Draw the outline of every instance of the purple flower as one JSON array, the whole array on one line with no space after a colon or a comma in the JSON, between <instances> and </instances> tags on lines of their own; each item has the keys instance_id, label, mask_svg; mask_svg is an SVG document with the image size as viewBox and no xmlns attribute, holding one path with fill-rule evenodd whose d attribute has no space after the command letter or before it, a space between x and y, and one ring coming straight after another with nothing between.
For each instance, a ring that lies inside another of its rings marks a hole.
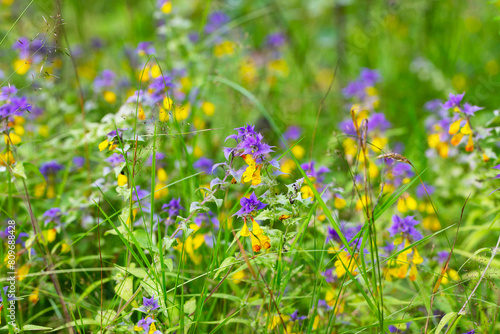
<instances>
[{"instance_id":1,"label":"purple flower","mask_svg":"<svg viewBox=\"0 0 500 334\"><path fill-rule=\"evenodd\" d=\"M155 53L156 52L154 47L152 46L152 42L140 42L136 50L137 54L142 55L151 55Z\"/></svg>"},{"instance_id":2,"label":"purple flower","mask_svg":"<svg viewBox=\"0 0 500 334\"><path fill-rule=\"evenodd\" d=\"M462 334L475 334L475 332L476 334L475 329L473 329L469 331Z\"/></svg>"},{"instance_id":3,"label":"purple flower","mask_svg":"<svg viewBox=\"0 0 500 334\"><path fill-rule=\"evenodd\" d=\"M104 47L104 43L103 40L97 37L95 37L91 39L91 43L90 43L92 48L96 49L100 49Z\"/></svg>"},{"instance_id":4,"label":"purple flower","mask_svg":"<svg viewBox=\"0 0 500 334\"><path fill-rule=\"evenodd\" d=\"M355 136L356 136L357 133L352 120L346 120L339 123L339 127L341 131L348 135Z\"/></svg>"},{"instance_id":5,"label":"purple flower","mask_svg":"<svg viewBox=\"0 0 500 334\"><path fill-rule=\"evenodd\" d=\"M52 208L48 210L42 215L42 218L45 218L44 223L46 225L52 222L53 222L57 225L60 225L61 215L62 217L62 211L58 208Z\"/></svg>"},{"instance_id":6,"label":"purple flower","mask_svg":"<svg viewBox=\"0 0 500 334\"><path fill-rule=\"evenodd\" d=\"M118 166L121 163L125 162L125 158L120 154L114 153L104 161L108 162L114 167Z\"/></svg>"},{"instance_id":7,"label":"purple flower","mask_svg":"<svg viewBox=\"0 0 500 334\"><path fill-rule=\"evenodd\" d=\"M346 222L341 222L340 230L345 237L349 244L350 243L356 235L361 229L361 226L348 227L346 226ZM326 242L328 243L331 240L335 241L340 242L341 240L339 235L333 227L328 227Z\"/></svg>"},{"instance_id":8,"label":"purple flower","mask_svg":"<svg viewBox=\"0 0 500 334\"><path fill-rule=\"evenodd\" d=\"M471 105L469 103L465 103L462 111L467 115L472 116L476 113L474 112L484 109L484 107L480 107Z\"/></svg>"},{"instance_id":9,"label":"purple flower","mask_svg":"<svg viewBox=\"0 0 500 334\"><path fill-rule=\"evenodd\" d=\"M140 186L137 186L135 190L133 190L132 199L134 201L142 200L147 196L149 195L149 192L140 188Z\"/></svg>"},{"instance_id":10,"label":"purple flower","mask_svg":"<svg viewBox=\"0 0 500 334\"><path fill-rule=\"evenodd\" d=\"M137 324L138 327L142 327L145 332L145 333L149 333L149 329L151 324L156 321L151 318L149 316L144 319L143 317Z\"/></svg>"},{"instance_id":11,"label":"purple flower","mask_svg":"<svg viewBox=\"0 0 500 334\"><path fill-rule=\"evenodd\" d=\"M64 166L53 160L45 163L41 165L40 170L41 173L46 177L48 177L50 175L55 175L64 168Z\"/></svg>"},{"instance_id":12,"label":"purple flower","mask_svg":"<svg viewBox=\"0 0 500 334\"><path fill-rule=\"evenodd\" d=\"M99 91L103 88L107 87L111 87L114 85L114 81L116 76L114 72L110 70L106 69L99 75L95 78L94 83L94 88Z\"/></svg>"},{"instance_id":13,"label":"purple flower","mask_svg":"<svg viewBox=\"0 0 500 334\"><path fill-rule=\"evenodd\" d=\"M333 273L333 269L329 268L331 269L324 270L326 271L322 273L322 276L325 277L326 282L330 283L335 282L336 279L334 274Z\"/></svg>"},{"instance_id":14,"label":"purple flower","mask_svg":"<svg viewBox=\"0 0 500 334\"><path fill-rule=\"evenodd\" d=\"M286 36L282 33L278 32L276 33L271 33L267 35L266 40L266 45L271 48L277 49L284 45L286 41Z\"/></svg>"},{"instance_id":15,"label":"purple flower","mask_svg":"<svg viewBox=\"0 0 500 334\"><path fill-rule=\"evenodd\" d=\"M441 251L437 253L437 259L439 263L443 263L447 261L449 254L449 252L447 251Z\"/></svg>"},{"instance_id":16,"label":"purple flower","mask_svg":"<svg viewBox=\"0 0 500 334\"><path fill-rule=\"evenodd\" d=\"M233 149L229 148L224 148L224 153L227 160L229 157L232 153L237 152L240 156L242 155L251 154L256 162L259 163L263 161L263 156L273 151L269 145L263 142L263 136L259 133L255 133L255 127L247 124L246 126L234 129L238 132L236 135L231 135L226 138L226 142L228 139L232 139L236 140L237 144Z\"/></svg>"},{"instance_id":17,"label":"purple flower","mask_svg":"<svg viewBox=\"0 0 500 334\"><path fill-rule=\"evenodd\" d=\"M165 154L160 152L156 152L155 159L156 157L155 162L156 166L157 166L162 163L160 162L167 157L166 156ZM152 164L153 158L153 154L151 154L148 158L148 159L146 163L147 166L151 166Z\"/></svg>"},{"instance_id":18,"label":"purple flower","mask_svg":"<svg viewBox=\"0 0 500 334\"><path fill-rule=\"evenodd\" d=\"M247 198L243 197L240 200L240 204L242 208L237 212L234 214L240 217L245 216L251 214L256 210L260 210L267 206L267 204L265 204L259 201L256 196L254 192L249 196L251 197Z\"/></svg>"},{"instance_id":19,"label":"purple flower","mask_svg":"<svg viewBox=\"0 0 500 334\"><path fill-rule=\"evenodd\" d=\"M30 53L29 52L29 43L30 45L28 38L24 37L20 37L20 38L16 40L12 46L12 48L18 52L19 56L21 59L25 59L29 57Z\"/></svg>"},{"instance_id":20,"label":"purple flower","mask_svg":"<svg viewBox=\"0 0 500 334\"><path fill-rule=\"evenodd\" d=\"M343 89L342 90L343 95L347 98L358 97L356 98L363 99L365 95L365 90L366 86L361 82L356 81L352 81Z\"/></svg>"},{"instance_id":21,"label":"purple flower","mask_svg":"<svg viewBox=\"0 0 500 334\"><path fill-rule=\"evenodd\" d=\"M430 111L436 111L442 108L442 101L439 99L434 99L425 103L424 108Z\"/></svg>"},{"instance_id":22,"label":"purple flower","mask_svg":"<svg viewBox=\"0 0 500 334\"><path fill-rule=\"evenodd\" d=\"M414 216L408 216L404 218L394 215L392 221L393 219L393 224L388 230L391 236L394 236L399 233L403 233L412 236L416 240L422 239L422 235L413 227L420 223L414 219Z\"/></svg>"},{"instance_id":23,"label":"purple flower","mask_svg":"<svg viewBox=\"0 0 500 334\"><path fill-rule=\"evenodd\" d=\"M177 216L181 210L185 210L184 207L181 206L180 202L180 198L176 199L177 198L172 198L169 203L163 205L162 207L162 211L164 211L168 210L168 214L169 218L173 218Z\"/></svg>"},{"instance_id":24,"label":"purple flower","mask_svg":"<svg viewBox=\"0 0 500 334\"><path fill-rule=\"evenodd\" d=\"M7 298L8 301L14 300L14 295L12 294L10 294L10 297L8 292L9 286L4 286L3 289L3 293ZM0 296L0 303L3 302L3 297L1 293Z\"/></svg>"},{"instance_id":25,"label":"purple flower","mask_svg":"<svg viewBox=\"0 0 500 334\"><path fill-rule=\"evenodd\" d=\"M368 127L370 130L377 129L381 131L385 131L389 128L391 127L391 123L388 121L383 113L375 113L370 116L370 117L368 121Z\"/></svg>"},{"instance_id":26,"label":"purple flower","mask_svg":"<svg viewBox=\"0 0 500 334\"><path fill-rule=\"evenodd\" d=\"M345 97L348 98L356 97L359 99L363 99L366 95L366 88L372 86L381 80L381 77L377 70L372 70L367 68L363 68L358 78L347 85L342 91Z\"/></svg>"},{"instance_id":27,"label":"purple flower","mask_svg":"<svg viewBox=\"0 0 500 334\"><path fill-rule=\"evenodd\" d=\"M26 97L25 96L19 97L12 96L10 99L10 102L12 110L11 112L17 114L15 115L19 115L24 111L31 111L32 105L29 104Z\"/></svg>"},{"instance_id":28,"label":"purple flower","mask_svg":"<svg viewBox=\"0 0 500 334\"><path fill-rule=\"evenodd\" d=\"M455 95L451 93L449 95L449 99L443 105L444 108L449 109L457 107L460 107L460 104L465 94L465 91L464 93Z\"/></svg>"},{"instance_id":29,"label":"purple flower","mask_svg":"<svg viewBox=\"0 0 500 334\"><path fill-rule=\"evenodd\" d=\"M207 212L209 213L200 213L194 218L194 222L197 226L201 227L204 224L208 224L206 225L212 224L215 229L219 229L219 221L212 211Z\"/></svg>"},{"instance_id":30,"label":"purple flower","mask_svg":"<svg viewBox=\"0 0 500 334\"><path fill-rule=\"evenodd\" d=\"M0 95L0 101L7 100L11 95L15 95L17 92L17 90L15 86L13 85L7 85L9 86L2 87Z\"/></svg>"},{"instance_id":31,"label":"purple flower","mask_svg":"<svg viewBox=\"0 0 500 334\"><path fill-rule=\"evenodd\" d=\"M416 195L420 198L422 198L426 196L426 194L425 190L426 189L428 194L431 195L434 193L435 189L436 188L426 183L422 184L419 184L419 185L416 190ZM424 185L425 187L425 189L424 190Z\"/></svg>"},{"instance_id":32,"label":"purple flower","mask_svg":"<svg viewBox=\"0 0 500 334\"><path fill-rule=\"evenodd\" d=\"M196 31L194 31L188 34L188 39L193 43L197 43L199 40L199 33Z\"/></svg>"},{"instance_id":33,"label":"purple flower","mask_svg":"<svg viewBox=\"0 0 500 334\"><path fill-rule=\"evenodd\" d=\"M82 168L84 166L85 162L85 158L80 156L75 156L73 159L73 163L76 168Z\"/></svg>"},{"instance_id":34,"label":"purple flower","mask_svg":"<svg viewBox=\"0 0 500 334\"><path fill-rule=\"evenodd\" d=\"M299 321L300 324L303 320L307 319L307 316L298 316L298 310L296 310L291 314L290 315L290 320L296 322L294 321Z\"/></svg>"},{"instance_id":35,"label":"purple flower","mask_svg":"<svg viewBox=\"0 0 500 334\"><path fill-rule=\"evenodd\" d=\"M226 23L229 21L229 17L224 13L220 11L218 11L211 13L208 17L208 22L205 27L205 33L208 34L212 33L221 27Z\"/></svg>"},{"instance_id":36,"label":"purple flower","mask_svg":"<svg viewBox=\"0 0 500 334\"><path fill-rule=\"evenodd\" d=\"M210 174L212 169L213 163L214 165L213 160L203 157L200 158L200 159L196 161L193 165L193 167L202 171L206 174Z\"/></svg>"},{"instance_id":37,"label":"purple flower","mask_svg":"<svg viewBox=\"0 0 500 334\"><path fill-rule=\"evenodd\" d=\"M154 293L153 296L151 298L143 297L143 304L140 308L141 311L147 313L148 313L157 309L160 307L158 303L155 299Z\"/></svg>"},{"instance_id":38,"label":"purple flower","mask_svg":"<svg viewBox=\"0 0 500 334\"><path fill-rule=\"evenodd\" d=\"M407 332L411 323L412 322L408 322L407 324L406 322L406 328L405 330L399 329L395 326L393 325L388 326L390 333L401 333L399 334L405 333Z\"/></svg>"},{"instance_id":39,"label":"purple flower","mask_svg":"<svg viewBox=\"0 0 500 334\"><path fill-rule=\"evenodd\" d=\"M113 142L118 145L123 142L123 132L127 130L132 130L129 128L118 128L118 129L110 131L107 135L107 138L108 142Z\"/></svg>"},{"instance_id":40,"label":"purple flower","mask_svg":"<svg viewBox=\"0 0 500 334\"><path fill-rule=\"evenodd\" d=\"M381 80L381 76L377 70L374 70L366 68L362 68L360 75L359 80L366 84L366 86L373 86L373 85Z\"/></svg>"},{"instance_id":41,"label":"purple flower","mask_svg":"<svg viewBox=\"0 0 500 334\"><path fill-rule=\"evenodd\" d=\"M315 161L313 160L308 163L305 163L301 165L301 167L309 178L315 178L318 183L322 183L324 179L324 174L329 172L330 170L326 167L323 166L316 170L315 165Z\"/></svg>"},{"instance_id":42,"label":"purple flower","mask_svg":"<svg viewBox=\"0 0 500 334\"><path fill-rule=\"evenodd\" d=\"M298 126L289 126L286 130L284 134L283 133L284 138L288 141L294 141L299 139L302 132L302 129Z\"/></svg>"},{"instance_id":43,"label":"purple flower","mask_svg":"<svg viewBox=\"0 0 500 334\"><path fill-rule=\"evenodd\" d=\"M414 174L414 172L411 166L405 163L397 163L394 167L392 172L394 176L399 177L412 177Z\"/></svg>"}]
</instances>

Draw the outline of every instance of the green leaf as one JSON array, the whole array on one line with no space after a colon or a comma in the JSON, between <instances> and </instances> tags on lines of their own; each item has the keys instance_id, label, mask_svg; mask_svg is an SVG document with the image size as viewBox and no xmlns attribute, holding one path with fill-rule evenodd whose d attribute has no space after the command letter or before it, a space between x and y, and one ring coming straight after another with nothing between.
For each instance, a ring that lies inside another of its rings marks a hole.
<instances>
[{"instance_id":1,"label":"green leaf","mask_svg":"<svg viewBox=\"0 0 500 334\"><path fill-rule=\"evenodd\" d=\"M13 169L13 174L17 177L24 178L22 179L27 179L27 177L25 173L24 164L22 163L18 163Z\"/></svg>"},{"instance_id":2,"label":"green leaf","mask_svg":"<svg viewBox=\"0 0 500 334\"><path fill-rule=\"evenodd\" d=\"M143 229L138 229L133 232L133 233L136 239L140 246L144 249L150 249L158 252L158 248L154 245L152 243L147 232Z\"/></svg>"},{"instance_id":3,"label":"green leaf","mask_svg":"<svg viewBox=\"0 0 500 334\"><path fill-rule=\"evenodd\" d=\"M114 288L116 293L123 299L127 301L132 297L133 293L133 278L132 276L128 276Z\"/></svg>"},{"instance_id":4,"label":"green leaf","mask_svg":"<svg viewBox=\"0 0 500 334\"><path fill-rule=\"evenodd\" d=\"M31 163L27 162L23 162L23 166L25 170L26 171L30 171L36 174L37 175L45 182L45 178L43 175L36 166Z\"/></svg>"},{"instance_id":5,"label":"green leaf","mask_svg":"<svg viewBox=\"0 0 500 334\"><path fill-rule=\"evenodd\" d=\"M100 324L102 323L104 327L105 326L106 326L111 323L111 322L116 315L116 311L112 310L107 310L103 311L99 311L95 318L96 322Z\"/></svg>"},{"instance_id":6,"label":"green leaf","mask_svg":"<svg viewBox=\"0 0 500 334\"><path fill-rule=\"evenodd\" d=\"M214 279L216 279L222 271L226 270L228 267L237 262L237 259L233 256L229 256L231 257L227 257L221 264L214 276Z\"/></svg>"},{"instance_id":7,"label":"green leaf","mask_svg":"<svg viewBox=\"0 0 500 334\"><path fill-rule=\"evenodd\" d=\"M50 330L53 328L41 326L29 324L27 324L22 327L23 332L24 331L29 331L29 330L33 331Z\"/></svg>"},{"instance_id":8,"label":"green leaf","mask_svg":"<svg viewBox=\"0 0 500 334\"><path fill-rule=\"evenodd\" d=\"M436 329L435 334L440 334L443 328L455 317L457 313L455 312L449 312L451 313L447 313L441 320Z\"/></svg>"},{"instance_id":9,"label":"green leaf","mask_svg":"<svg viewBox=\"0 0 500 334\"><path fill-rule=\"evenodd\" d=\"M78 326L85 325L100 325L100 322L98 322L94 319L85 318L81 319L78 319L78 320L67 323L50 331L51 332L59 331L65 328Z\"/></svg>"},{"instance_id":10,"label":"green leaf","mask_svg":"<svg viewBox=\"0 0 500 334\"><path fill-rule=\"evenodd\" d=\"M192 298L184 304L184 313L189 314L195 312L196 308L196 300L194 297Z\"/></svg>"},{"instance_id":11,"label":"green leaf","mask_svg":"<svg viewBox=\"0 0 500 334\"><path fill-rule=\"evenodd\" d=\"M115 264L115 267L121 271L125 273L128 273L136 277L143 279L147 277L148 276L146 271L142 268L136 268L132 265L135 265L135 263L132 263L128 268L122 267L120 266Z\"/></svg>"},{"instance_id":12,"label":"green leaf","mask_svg":"<svg viewBox=\"0 0 500 334\"><path fill-rule=\"evenodd\" d=\"M53 329L53 328L41 326L29 324L27 324L22 327L22 331L39 331L43 330L48 331ZM7 330L9 329L8 326L3 326L5 327L0 328L0 330Z\"/></svg>"}]
</instances>

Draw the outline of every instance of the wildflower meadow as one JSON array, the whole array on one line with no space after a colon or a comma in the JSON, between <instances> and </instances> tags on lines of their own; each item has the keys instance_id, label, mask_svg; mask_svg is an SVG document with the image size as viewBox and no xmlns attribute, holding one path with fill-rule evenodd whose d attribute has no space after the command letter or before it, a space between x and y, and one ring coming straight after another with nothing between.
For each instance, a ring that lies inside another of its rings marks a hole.
<instances>
[{"instance_id":1,"label":"wildflower meadow","mask_svg":"<svg viewBox=\"0 0 500 334\"><path fill-rule=\"evenodd\" d=\"M286 333L386 333L465 334L500 333L500 0L0 0L0 239L0 331L11 333Z\"/></svg>"}]
</instances>

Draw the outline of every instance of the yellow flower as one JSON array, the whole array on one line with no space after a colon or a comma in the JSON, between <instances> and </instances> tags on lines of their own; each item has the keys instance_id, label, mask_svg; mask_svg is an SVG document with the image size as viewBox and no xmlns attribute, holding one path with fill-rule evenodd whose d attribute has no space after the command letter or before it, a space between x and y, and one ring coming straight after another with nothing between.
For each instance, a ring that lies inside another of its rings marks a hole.
<instances>
[{"instance_id":1,"label":"yellow flower","mask_svg":"<svg viewBox=\"0 0 500 334\"><path fill-rule=\"evenodd\" d=\"M29 298L28 298L31 303L36 304L39 300L39 289L38 287L33 290L33 291L29 296Z\"/></svg>"},{"instance_id":2,"label":"yellow flower","mask_svg":"<svg viewBox=\"0 0 500 334\"><path fill-rule=\"evenodd\" d=\"M152 78L157 78L161 76L161 68L156 64L151 67L151 74Z\"/></svg>"},{"instance_id":3,"label":"yellow flower","mask_svg":"<svg viewBox=\"0 0 500 334\"><path fill-rule=\"evenodd\" d=\"M335 195L334 198L334 204L335 208L340 209L344 208L346 205L346 200L337 195Z\"/></svg>"},{"instance_id":4,"label":"yellow flower","mask_svg":"<svg viewBox=\"0 0 500 334\"><path fill-rule=\"evenodd\" d=\"M64 242L64 243L61 244L61 253L65 253L69 251L70 251L71 247L70 245Z\"/></svg>"},{"instance_id":5,"label":"yellow flower","mask_svg":"<svg viewBox=\"0 0 500 334\"><path fill-rule=\"evenodd\" d=\"M165 122L168 121L169 117L168 111L161 107L160 106L159 115L159 119L161 122Z\"/></svg>"},{"instance_id":6,"label":"yellow flower","mask_svg":"<svg viewBox=\"0 0 500 334\"><path fill-rule=\"evenodd\" d=\"M261 183L261 171L262 165L256 165L255 161L251 155L248 154L243 156L243 158L248 165L248 166L242 176L242 182L244 183L248 182L252 182L252 185L257 185Z\"/></svg>"},{"instance_id":7,"label":"yellow flower","mask_svg":"<svg viewBox=\"0 0 500 334\"><path fill-rule=\"evenodd\" d=\"M239 284L245 277L245 274L243 270L241 270L231 275L231 278L235 284Z\"/></svg>"},{"instance_id":8,"label":"yellow flower","mask_svg":"<svg viewBox=\"0 0 500 334\"><path fill-rule=\"evenodd\" d=\"M184 246L184 251L191 259L196 265L201 264L203 256L195 254L195 250L199 248L204 242L204 237L202 233L197 233L196 236L190 235L186 238L185 245L178 239L177 240L178 245L173 247L175 249L182 253ZM182 260L185 260L185 254L184 257Z\"/></svg>"},{"instance_id":9,"label":"yellow flower","mask_svg":"<svg viewBox=\"0 0 500 334\"><path fill-rule=\"evenodd\" d=\"M46 241L50 243L54 241L57 233L55 228L48 230L44 230L42 233L45 240Z\"/></svg>"},{"instance_id":10,"label":"yellow flower","mask_svg":"<svg viewBox=\"0 0 500 334\"><path fill-rule=\"evenodd\" d=\"M195 146L193 151L193 155L197 158L198 158L202 157L204 153L202 149L198 146Z\"/></svg>"},{"instance_id":11,"label":"yellow flower","mask_svg":"<svg viewBox=\"0 0 500 334\"><path fill-rule=\"evenodd\" d=\"M1 153L0 156L0 165L4 166L11 165L15 162L15 159L11 151L6 151L5 153Z\"/></svg>"},{"instance_id":12,"label":"yellow flower","mask_svg":"<svg viewBox=\"0 0 500 334\"><path fill-rule=\"evenodd\" d=\"M38 130L38 133L43 137L48 137L49 135L49 127L46 125L41 125Z\"/></svg>"},{"instance_id":13,"label":"yellow flower","mask_svg":"<svg viewBox=\"0 0 500 334\"><path fill-rule=\"evenodd\" d=\"M167 173L164 168L159 168L157 172L157 179L162 182L166 182L168 180L168 176Z\"/></svg>"},{"instance_id":14,"label":"yellow flower","mask_svg":"<svg viewBox=\"0 0 500 334\"><path fill-rule=\"evenodd\" d=\"M429 147L434 148L436 148L441 141L440 140L440 135L437 133L436 133L428 136L427 140Z\"/></svg>"},{"instance_id":15,"label":"yellow flower","mask_svg":"<svg viewBox=\"0 0 500 334\"><path fill-rule=\"evenodd\" d=\"M111 91L104 91L103 96L105 101L111 104L115 103L117 98L115 93Z\"/></svg>"},{"instance_id":16,"label":"yellow flower","mask_svg":"<svg viewBox=\"0 0 500 334\"><path fill-rule=\"evenodd\" d=\"M192 85L191 80L189 77L182 77L180 80L181 85L182 87L181 91L186 92L190 89Z\"/></svg>"},{"instance_id":17,"label":"yellow flower","mask_svg":"<svg viewBox=\"0 0 500 334\"><path fill-rule=\"evenodd\" d=\"M462 133L458 133L454 135L451 139L451 141L450 141L453 146L456 146L460 144L460 142L464 136L464 134Z\"/></svg>"},{"instance_id":18,"label":"yellow flower","mask_svg":"<svg viewBox=\"0 0 500 334\"><path fill-rule=\"evenodd\" d=\"M337 259L334 264L336 268L337 277L340 278L345 274L346 274L347 270L353 275L357 275L356 271L357 269L357 262L356 264L357 255L355 255L352 259L351 255L344 251L340 251L338 254Z\"/></svg>"},{"instance_id":19,"label":"yellow flower","mask_svg":"<svg viewBox=\"0 0 500 334\"><path fill-rule=\"evenodd\" d=\"M458 120L452 123L449 128L449 134L452 135L456 134L460 129L460 124L461 126L462 119L458 119Z\"/></svg>"},{"instance_id":20,"label":"yellow flower","mask_svg":"<svg viewBox=\"0 0 500 334\"><path fill-rule=\"evenodd\" d=\"M304 156L305 154L305 150L302 146L298 145L295 145L291 150L292 154L296 157L297 160L301 160Z\"/></svg>"},{"instance_id":21,"label":"yellow flower","mask_svg":"<svg viewBox=\"0 0 500 334\"><path fill-rule=\"evenodd\" d=\"M314 193L311 188L307 185L303 185L305 186L302 186L300 192L301 190L302 197L303 199L310 198L314 198Z\"/></svg>"},{"instance_id":22,"label":"yellow flower","mask_svg":"<svg viewBox=\"0 0 500 334\"><path fill-rule=\"evenodd\" d=\"M119 174L117 180L118 186L122 186L126 184L127 184L128 178L123 174Z\"/></svg>"},{"instance_id":23,"label":"yellow flower","mask_svg":"<svg viewBox=\"0 0 500 334\"><path fill-rule=\"evenodd\" d=\"M472 152L474 150L474 146L472 133L470 134L469 135L468 141L465 148L466 152Z\"/></svg>"},{"instance_id":24,"label":"yellow flower","mask_svg":"<svg viewBox=\"0 0 500 334\"><path fill-rule=\"evenodd\" d=\"M250 58L245 60L240 63L239 74L243 84L248 85L252 84L256 81L257 77L257 70L253 60Z\"/></svg>"},{"instance_id":25,"label":"yellow flower","mask_svg":"<svg viewBox=\"0 0 500 334\"><path fill-rule=\"evenodd\" d=\"M460 278L457 271L453 269L449 269L447 272L447 274L443 275L442 280L442 284L445 284L449 283L450 279L454 281L458 281Z\"/></svg>"},{"instance_id":26,"label":"yellow flower","mask_svg":"<svg viewBox=\"0 0 500 334\"><path fill-rule=\"evenodd\" d=\"M241 230L240 235L244 237L247 237L251 235L250 231L249 230L245 219L244 225Z\"/></svg>"},{"instance_id":27,"label":"yellow flower","mask_svg":"<svg viewBox=\"0 0 500 334\"><path fill-rule=\"evenodd\" d=\"M282 77L287 77L289 74L289 70L287 62L283 59L278 59L270 62L268 65L269 70L278 75Z\"/></svg>"},{"instance_id":28,"label":"yellow flower","mask_svg":"<svg viewBox=\"0 0 500 334\"><path fill-rule=\"evenodd\" d=\"M138 115L138 119L143 120L147 119L146 118L146 116L143 108L139 106Z\"/></svg>"},{"instance_id":29,"label":"yellow flower","mask_svg":"<svg viewBox=\"0 0 500 334\"><path fill-rule=\"evenodd\" d=\"M441 227L439 221L435 215L431 215L423 219L422 222L423 226L428 229L432 231L436 231L440 229Z\"/></svg>"},{"instance_id":30,"label":"yellow flower","mask_svg":"<svg viewBox=\"0 0 500 334\"><path fill-rule=\"evenodd\" d=\"M213 103L209 102L203 102L201 106L202 111L208 116L212 116L214 114L215 110L215 106Z\"/></svg>"},{"instance_id":31,"label":"yellow flower","mask_svg":"<svg viewBox=\"0 0 500 334\"><path fill-rule=\"evenodd\" d=\"M418 274L417 267L413 264L410 269L409 277L411 281L415 281L417 277Z\"/></svg>"},{"instance_id":32,"label":"yellow flower","mask_svg":"<svg viewBox=\"0 0 500 334\"><path fill-rule=\"evenodd\" d=\"M214 51L215 56L218 57L222 57L226 55L230 55L234 54L235 44L234 42L228 41L223 41L215 46Z\"/></svg>"},{"instance_id":33,"label":"yellow flower","mask_svg":"<svg viewBox=\"0 0 500 334\"><path fill-rule=\"evenodd\" d=\"M13 67L16 73L20 75L25 75L30 68L30 64L32 63L28 60L19 59L14 62Z\"/></svg>"},{"instance_id":34,"label":"yellow flower","mask_svg":"<svg viewBox=\"0 0 500 334\"><path fill-rule=\"evenodd\" d=\"M246 218L244 224L239 234L244 237L251 237L252 248L255 252L259 252L262 248L267 249L271 247L270 237L263 235L263 231L255 220L251 217L252 223L252 231L250 232L247 225Z\"/></svg>"},{"instance_id":35,"label":"yellow flower","mask_svg":"<svg viewBox=\"0 0 500 334\"><path fill-rule=\"evenodd\" d=\"M173 103L172 99L168 98L170 97L165 97L163 101L163 107L167 110L171 110L173 107Z\"/></svg>"},{"instance_id":36,"label":"yellow flower","mask_svg":"<svg viewBox=\"0 0 500 334\"><path fill-rule=\"evenodd\" d=\"M29 273L30 267L28 264L24 264L24 265L19 268L18 268L16 277L17 279L17 280L21 281L25 279L27 274Z\"/></svg>"},{"instance_id":37,"label":"yellow flower","mask_svg":"<svg viewBox=\"0 0 500 334\"><path fill-rule=\"evenodd\" d=\"M286 174L291 174L292 172L296 167L296 165L294 161L290 159L287 159L283 161L281 165L281 171Z\"/></svg>"},{"instance_id":38,"label":"yellow flower","mask_svg":"<svg viewBox=\"0 0 500 334\"><path fill-rule=\"evenodd\" d=\"M7 136L8 135L4 135L4 140L7 145L16 145L20 143L21 143L22 140L20 136L17 134L13 132L12 132Z\"/></svg>"},{"instance_id":39,"label":"yellow flower","mask_svg":"<svg viewBox=\"0 0 500 334\"><path fill-rule=\"evenodd\" d=\"M166 184L161 182L160 182L155 185L154 194L154 198L157 199L163 198L167 196L168 196L169 190L166 186Z\"/></svg>"},{"instance_id":40,"label":"yellow flower","mask_svg":"<svg viewBox=\"0 0 500 334\"><path fill-rule=\"evenodd\" d=\"M171 13L172 9L172 5L171 1L167 1L162 5L161 10L163 13L167 14Z\"/></svg>"},{"instance_id":41,"label":"yellow flower","mask_svg":"<svg viewBox=\"0 0 500 334\"><path fill-rule=\"evenodd\" d=\"M109 148L110 151L117 147L117 145L113 145L113 142L109 142L106 138L105 140L101 142L98 146L99 150L102 151L106 149L107 148Z\"/></svg>"},{"instance_id":42,"label":"yellow flower","mask_svg":"<svg viewBox=\"0 0 500 334\"><path fill-rule=\"evenodd\" d=\"M188 118L190 113L190 105L188 102L187 104L183 106L179 106L177 105L175 106L174 115L174 116L177 122L182 121Z\"/></svg>"}]
</instances>

